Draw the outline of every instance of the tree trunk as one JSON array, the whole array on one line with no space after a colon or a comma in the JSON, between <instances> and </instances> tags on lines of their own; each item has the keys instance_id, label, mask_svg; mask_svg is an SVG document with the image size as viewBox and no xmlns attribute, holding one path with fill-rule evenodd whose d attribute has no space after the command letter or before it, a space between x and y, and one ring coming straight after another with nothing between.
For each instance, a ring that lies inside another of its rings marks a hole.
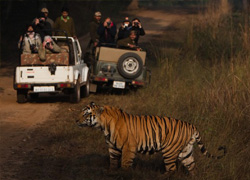
<instances>
[{"instance_id":1,"label":"tree trunk","mask_svg":"<svg viewBox=\"0 0 250 180\"><path fill-rule=\"evenodd\" d=\"M219 5L222 7L220 7L222 14L228 14L230 10L230 6L228 0L221 0L221 4Z\"/></svg>"},{"instance_id":2,"label":"tree trunk","mask_svg":"<svg viewBox=\"0 0 250 180\"><path fill-rule=\"evenodd\" d=\"M244 15L244 44L246 48L249 48L249 36L250 36L249 32L250 34L249 29L249 7L248 0L243 0L243 9L244 13L243 11Z\"/></svg>"},{"instance_id":3,"label":"tree trunk","mask_svg":"<svg viewBox=\"0 0 250 180\"><path fill-rule=\"evenodd\" d=\"M127 10L135 10L139 9L139 4L138 0L132 0L132 1L127 8Z\"/></svg>"}]
</instances>

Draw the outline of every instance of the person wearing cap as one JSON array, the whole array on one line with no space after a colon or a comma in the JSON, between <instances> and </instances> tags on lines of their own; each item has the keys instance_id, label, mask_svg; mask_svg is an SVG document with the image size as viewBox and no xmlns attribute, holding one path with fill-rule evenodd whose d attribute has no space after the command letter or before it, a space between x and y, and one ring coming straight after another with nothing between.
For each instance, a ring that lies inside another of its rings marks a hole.
<instances>
[{"instance_id":1,"label":"person wearing cap","mask_svg":"<svg viewBox=\"0 0 250 180\"><path fill-rule=\"evenodd\" d=\"M123 39L129 37L130 33L130 30L129 30L131 26L131 22L130 22L128 17L125 17L125 19L122 24L120 28L119 28L117 41L121 39Z\"/></svg>"},{"instance_id":2,"label":"person wearing cap","mask_svg":"<svg viewBox=\"0 0 250 180\"><path fill-rule=\"evenodd\" d=\"M52 29L54 26L54 21L50 18L48 16L49 12L47 8L43 7L45 8L42 8L40 12L44 13L46 20L45 21L50 23ZM31 22L34 24L36 20L36 18Z\"/></svg>"},{"instance_id":3,"label":"person wearing cap","mask_svg":"<svg viewBox=\"0 0 250 180\"><path fill-rule=\"evenodd\" d=\"M91 39L89 43L90 47L92 43L94 46L95 47L96 47L99 41L99 36L97 32L97 30L100 24L101 20L101 12L97 11L99 12L95 12L93 20L90 22L89 29L90 37Z\"/></svg>"},{"instance_id":4,"label":"person wearing cap","mask_svg":"<svg viewBox=\"0 0 250 180\"><path fill-rule=\"evenodd\" d=\"M38 50L38 55L40 59L42 62L46 61L46 54L56 53L60 53L61 52L61 48L55 43L51 37L52 36L45 36L44 39L43 44L42 42Z\"/></svg>"},{"instance_id":5,"label":"person wearing cap","mask_svg":"<svg viewBox=\"0 0 250 180\"><path fill-rule=\"evenodd\" d=\"M72 17L69 16L69 9L67 7L63 7L61 11L61 16L57 18L54 25L54 29L62 30L66 31L68 36L71 37L72 37L76 38L76 34L74 21ZM61 36L65 36L65 33L63 32L57 32L54 34Z\"/></svg>"},{"instance_id":6,"label":"person wearing cap","mask_svg":"<svg viewBox=\"0 0 250 180\"><path fill-rule=\"evenodd\" d=\"M54 27L54 21L50 18L48 17L49 13L48 9L46 8L42 8L41 11L42 12L45 14L46 20L46 21L50 23L52 28Z\"/></svg>"},{"instance_id":7,"label":"person wearing cap","mask_svg":"<svg viewBox=\"0 0 250 180\"><path fill-rule=\"evenodd\" d=\"M42 12L40 12L37 16L37 18L35 20L34 24L33 24L35 32L39 34L40 34L42 41L43 41L45 36L48 35L50 35L51 37L52 33L52 28L49 22L46 21L46 17L44 13Z\"/></svg>"},{"instance_id":8,"label":"person wearing cap","mask_svg":"<svg viewBox=\"0 0 250 180\"><path fill-rule=\"evenodd\" d=\"M93 61L95 53L96 46L98 45L99 41L99 36L97 32L97 30L101 22L101 12L98 11L94 13L93 20L90 22L89 27L90 40L86 49L85 58L86 61L89 66L93 63Z\"/></svg>"}]
</instances>

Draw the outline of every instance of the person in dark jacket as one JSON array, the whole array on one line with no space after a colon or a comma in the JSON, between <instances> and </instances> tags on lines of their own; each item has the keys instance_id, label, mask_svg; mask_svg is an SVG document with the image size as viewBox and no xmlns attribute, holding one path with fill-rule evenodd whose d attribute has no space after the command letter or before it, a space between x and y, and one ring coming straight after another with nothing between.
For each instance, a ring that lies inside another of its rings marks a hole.
<instances>
[{"instance_id":1,"label":"person in dark jacket","mask_svg":"<svg viewBox=\"0 0 250 180\"><path fill-rule=\"evenodd\" d=\"M92 46L96 47L98 44L99 40L99 36L97 32L98 27L100 26L101 18L101 12L95 12L93 20L90 23L89 27L90 39L91 37L89 44L89 48L90 46L94 47Z\"/></svg>"},{"instance_id":2,"label":"person in dark jacket","mask_svg":"<svg viewBox=\"0 0 250 180\"><path fill-rule=\"evenodd\" d=\"M131 31L135 31L136 33L136 37L135 42L137 46L138 44L139 38L140 36L144 36L145 34L145 32L139 19L138 18L134 18L132 21L132 26L128 29Z\"/></svg>"},{"instance_id":3,"label":"person in dark jacket","mask_svg":"<svg viewBox=\"0 0 250 180\"><path fill-rule=\"evenodd\" d=\"M111 21L111 20L109 17L105 19L104 23L100 24L100 26L99 26L97 31L99 36L99 44L97 45L102 46L113 46L114 42L115 44L115 40L116 32L117 32L115 23Z\"/></svg>"},{"instance_id":4,"label":"person in dark jacket","mask_svg":"<svg viewBox=\"0 0 250 180\"><path fill-rule=\"evenodd\" d=\"M39 12L39 13L36 19L35 20L34 24L33 24L35 32L39 34L40 34L42 41L43 41L45 36L47 35L51 36L52 34L52 30L51 25L50 23L46 21L46 17L44 13L43 12Z\"/></svg>"},{"instance_id":5,"label":"person in dark jacket","mask_svg":"<svg viewBox=\"0 0 250 180\"><path fill-rule=\"evenodd\" d=\"M117 41L121 39L129 37L130 33L131 24L129 20L127 19L125 19L122 24L120 28L119 28Z\"/></svg>"},{"instance_id":6,"label":"person in dark jacket","mask_svg":"<svg viewBox=\"0 0 250 180\"><path fill-rule=\"evenodd\" d=\"M86 49L86 54L85 52L84 59L85 61L89 67L94 63L94 57L96 48L99 42L99 34L97 32L99 25L100 27L101 17L101 12L97 11L94 15L93 20L90 22L89 27L90 40Z\"/></svg>"}]
</instances>

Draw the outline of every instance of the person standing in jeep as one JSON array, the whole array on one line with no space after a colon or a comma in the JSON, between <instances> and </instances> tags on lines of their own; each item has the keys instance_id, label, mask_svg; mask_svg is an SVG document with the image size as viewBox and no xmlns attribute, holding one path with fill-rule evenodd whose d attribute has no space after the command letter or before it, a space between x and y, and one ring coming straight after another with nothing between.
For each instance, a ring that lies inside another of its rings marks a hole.
<instances>
[{"instance_id":1,"label":"person standing in jeep","mask_svg":"<svg viewBox=\"0 0 250 180\"><path fill-rule=\"evenodd\" d=\"M39 34L40 34L42 41L43 41L45 36L47 35L51 36L52 34L52 28L49 22L46 21L46 17L44 13L42 12L40 12L35 20L34 27L35 32Z\"/></svg>"},{"instance_id":2,"label":"person standing in jeep","mask_svg":"<svg viewBox=\"0 0 250 180\"><path fill-rule=\"evenodd\" d=\"M93 20L90 22L89 27L90 40L86 49L85 57L84 59L88 66L89 66L93 65L95 52L97 46L99 42L99 34L97 32L99 25L100 27L101 19L101 12L97 11L94 15Z\"/></svg>"},{"instance_id":3,"label":"person standing in jeep","mask_svg":"<svg viewBox=\"0 0 250 180\"><path fill-rule=\"evenodd\" d=\"M97 31L99 35L99 44L97 45L102 46L109 46L113 47L112 46L115 42L115 38L117 30L116 27L115 23L114 23L109 17L105 19L104 23L100 24L100 26L99 26Z\"/></svg>"},{"instance_id":4,"label":"person standing in jeep","mask_svg":"<svg viewBox=\"0 0 250 180\"><path fill-rule=\"evenodd\" d=\"M139 51L142 49L138 47L135 42L136 36L136 32L134 31L130 31L130 33L129 37L122 39L118 40L117 43L118 48L122 48L134 50Z\"/></svg>"},{"instance_id":5,"label":"person standing in jeep","mask_svg":"<svg viewBox=\"0 0 250 180\"><path fill-rule=\"evenodd\" d=\"M132 26L128 29L131 31L135 31L136 33L136 37L135 42L137 46L138 44L139 38L140 36L144 36L145 34L145 32L139 19L138 18L134 18L132 21Z\"/></svg>"},{"instance_id":6,"label":"person standing in jeep","mask_svg":"<svg viewBox=\"0 0 250 180\"><path fill-rule=\"evenodd\" d=\"M97 46L99 41L99 34L97 32L98 27L100 26L101 18L101 12L97 11L99 12L95 12L93 20L90 23L89 28L90 38L91 38L89 42L88 47L90 50L94 50L92 49Z\"/></svg>"},{"instance_id":7,"label":"person standing in jeep","mask_svg":"<svg viewBox=\"0 0 250 180\"><path fill-rule=\"evenodd\" d=\"M74 38L78 37L76 35L75 26L73 18L69 16L69 9L67 7L63 7L61 11L61 16L57 18L54 25L54 29L57 29L66 31L68 36L70 37L74 37ZM56 35L59 36L64 36L66 35L62 32L56 32Z\"/></svg>"},{"instance_id":8,"label":"person standing in jeep","mask_svg":"<svg viewBox=\"0 0 250 180\"><path fill-rule=\"evenodd\" d=\"M18 44L18 48L22 50L22 53L26 54L37 53L38 51L38 49L42 42L39 34L34 32L34 28L33 28L32 24L28 24L26 27L26 33L20 37Z\"/></svg>"}]
</instances>

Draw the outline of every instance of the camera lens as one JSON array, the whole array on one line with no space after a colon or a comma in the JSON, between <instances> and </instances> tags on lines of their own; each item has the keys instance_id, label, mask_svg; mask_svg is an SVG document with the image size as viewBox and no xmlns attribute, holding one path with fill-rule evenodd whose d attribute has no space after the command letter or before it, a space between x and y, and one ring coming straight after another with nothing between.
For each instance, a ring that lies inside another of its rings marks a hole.
<instances>
[{"instance_id":1,"label":"camera lens","mask_svg":"<svg viewBox=\"0 0 250 180\"><path fill-rule=\"evenodd\" d=\"M39 23L43 23L44 21L41 19L39 19Z\"/></svg>"}]
</instances>

